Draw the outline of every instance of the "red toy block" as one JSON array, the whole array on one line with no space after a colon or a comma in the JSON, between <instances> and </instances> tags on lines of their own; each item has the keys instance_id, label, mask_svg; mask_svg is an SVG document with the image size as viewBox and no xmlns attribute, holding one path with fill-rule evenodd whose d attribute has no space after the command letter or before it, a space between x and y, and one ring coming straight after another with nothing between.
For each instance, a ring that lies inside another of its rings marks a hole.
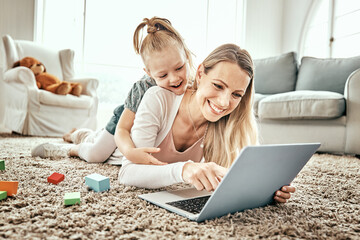
<instances>
[{"instance_id":1,"label":"red toy block","mask_svg":"<svg viewBox=\"0 0 360 240\"><path fill-rule=\"evenodd\" d=\"M62 181L63 181L65 176L63 175L65 174L62 174L54 172L52 175L47 178L47 181L50 183L57 184Z\"/></svg>"},{"instance_id":2,"label":"red toy block","mask_svg":"<svg viewBox=\"0 0 360 240\"><path fill-rule=\"evenodd\" d=\"M7 191L7 196L9 196L17 194L18 186L18 181L0 181L0 191Z\"/></svg>"}]
</instances>

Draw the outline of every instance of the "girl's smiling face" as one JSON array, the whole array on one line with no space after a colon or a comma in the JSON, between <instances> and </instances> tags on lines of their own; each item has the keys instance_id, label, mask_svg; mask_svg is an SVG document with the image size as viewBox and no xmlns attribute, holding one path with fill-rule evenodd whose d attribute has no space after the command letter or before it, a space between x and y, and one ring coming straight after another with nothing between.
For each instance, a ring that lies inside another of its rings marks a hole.
<instances>
[{"instance_id":1,"label":"girl's smiling face","mask_svg":"<svg viewBox=\"0 0 360 240\"><path fill-rule=\"evenodd\" d=\"M203 65L200 65L196 76L196 80L198 84L198 89L196 93L196 98L203 116L209 121L214 122L220 119L220 118L229 114L237 107L245 93L250 82L250 78L246 71L242 70L237 64L231 62L223 61L218 63L210 70L205 74Z\"/></svg>"},{"instance_id":2,"label":"girl's smiling face","mask_svg":"<svg viewBox=\"0 0 360 240\"><path fill-rule=\"evenodd\" d=\"M146 63L147 69L145 69L146 73L156 81L157 85L161 87L171 91L178 95L180 95L184 93L187 87L188 78L189 72L189 68L184 50L179 50L177 47L173 46L172 47L168 47L160 51L151 53L147 57L144 62Z\"/></svg>"}]
</instances>

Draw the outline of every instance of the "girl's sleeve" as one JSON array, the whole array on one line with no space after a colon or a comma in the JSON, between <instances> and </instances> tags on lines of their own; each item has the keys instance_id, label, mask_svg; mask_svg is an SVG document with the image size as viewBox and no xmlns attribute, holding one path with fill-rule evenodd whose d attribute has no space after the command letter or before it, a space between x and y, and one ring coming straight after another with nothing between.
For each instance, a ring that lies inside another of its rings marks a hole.
<instances>
[{"instance_id":1,"label":"girl's sleeve","mask_svg":"<svg viewBox=\"0 0 360 240\"><path fill-rule=\"evenodd\" d=\"M140 79L140 80L134 83L130 91L129 92L124 104L125 108L127 108L133 112L136 113L144 95L147 90L153 86L157 85L156 84L149 76L145 75Z\"/></svg>"},{"instance_id":2,"label":"girl's sleeve","mask_svg":"<svg viewBox=\"0 0 360 240\"><path fill-rule=\"evenodd\" d=\"M155 144L156 139L161 127L164 120L165 109L164 109L163 105L166 100L162 98L161 92L157 91L157 87L153 87L148 90L145 94L140 104L135 117L133 126L131 130L131 137L136 147L156 147Z\"/></svg>"}]
</instances>

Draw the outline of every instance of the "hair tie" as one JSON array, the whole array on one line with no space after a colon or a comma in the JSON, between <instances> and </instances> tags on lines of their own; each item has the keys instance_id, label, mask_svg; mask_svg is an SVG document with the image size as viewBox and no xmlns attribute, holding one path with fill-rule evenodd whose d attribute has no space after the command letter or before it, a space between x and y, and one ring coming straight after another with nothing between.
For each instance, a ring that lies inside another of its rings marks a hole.
<instances>
[{"instance_id":1,"label":"hair tie","mask_svg":"<svg viewBox=\"0 0 360 240\"><path fill-rule=\"evenodd\" d=\"M158 30L160 30L155 26L148 26L147 29L147 33L154 33Z\"/></svg>"}]
</instances>

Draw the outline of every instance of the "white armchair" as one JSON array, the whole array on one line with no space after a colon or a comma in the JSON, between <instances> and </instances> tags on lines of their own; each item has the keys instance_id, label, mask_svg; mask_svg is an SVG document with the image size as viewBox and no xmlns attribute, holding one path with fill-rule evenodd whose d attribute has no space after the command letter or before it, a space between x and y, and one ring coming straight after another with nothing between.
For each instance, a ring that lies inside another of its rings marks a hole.
<instances>
[{"instance_id":1,"label":"white armchair","mask_svg":"<svg viewBox=\"0 0 360 240\"><path fill-rule=\"evenodd\" d=\"M6 58L6 64L4 74L4 82L6 94L5 125L11 131L26 135L47 136L60 136L74 128L88 128L96 130L96 118L98 103L98 99L96 91L98 86L98 80L94 78L88 78L74 79L74 51L69 49L58 51L49 49L30 41L20 40L14 40L8 35L4 35L3 40ZM45 65L48 73L56 76L60 79L72 82L81 82L83 89L82 95L78 97L71 95L57 95L44 90L38 90L33 72L29 69L24 67L11 68L16 61L28 56L34 57Z\"/></svg>"}]
</instances>

